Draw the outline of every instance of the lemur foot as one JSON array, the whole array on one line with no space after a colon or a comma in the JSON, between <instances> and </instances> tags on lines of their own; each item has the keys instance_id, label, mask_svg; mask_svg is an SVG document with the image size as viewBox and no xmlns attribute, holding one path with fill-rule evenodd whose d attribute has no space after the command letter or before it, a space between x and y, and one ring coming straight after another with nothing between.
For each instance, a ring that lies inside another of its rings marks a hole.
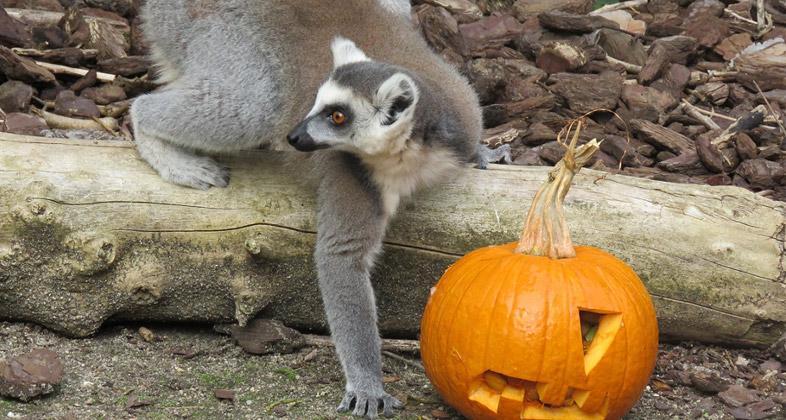
<instances>
[{"instance_id":1,"label":"lemur foot","mask_svg":"<svg viewBox=\"0 0 786 420\"><path fill-rule=\"evenodd\" d=\"M399 400L383 391L377 393L373 392L359 391L347 391L341 403L336 410L341 413L350 411L354 405L353 415L373 419L378 417L378 411L381 404L382 407L382 415L386 417L394 417L393 409L400 409L405 406Z\"/></svg>"},{"instance_id":2,"label":"lemur foot","mask_svg":"<svg viewBox=\"0 0 786 420\"><path fill-rule=\"evenodd\" d=\"M228 168L220 164L211 158L200 156L194 156L189 162L181 161L175 165L160 169L160 173L163 178L173 183L201 190L206 190L212 187L227 187L230 177L230 172Z\"/></svg>"},{"instance_id":3,"label":"lemur foot","mask_svg":"<svg viewBox=\"0 0 786 420\"><path fill-rule=\"evenodd\" d=\"M480 169L487 169L488 163L496 163L501 161L506 164L512 164L511 146L508 144L504 144L494 149L492 149L485 145L479 144L477 148L477 163L476 167Z\"/></svg>"},{"instance_id":4,"label":"lemur foot","mask_svg":"<svg viewBox=\"0 0 786 420\"><path fill-rule=\"evenodd\" d=\"M230 178L229 169L221 165L212 158L198 155L192 151L172 144L138 130L136 137L136 146L140 155L151 167L157 171L162 178L172 183L202 190L206 190L211 187L227 187Z\"/></svg>"}]
</instances>

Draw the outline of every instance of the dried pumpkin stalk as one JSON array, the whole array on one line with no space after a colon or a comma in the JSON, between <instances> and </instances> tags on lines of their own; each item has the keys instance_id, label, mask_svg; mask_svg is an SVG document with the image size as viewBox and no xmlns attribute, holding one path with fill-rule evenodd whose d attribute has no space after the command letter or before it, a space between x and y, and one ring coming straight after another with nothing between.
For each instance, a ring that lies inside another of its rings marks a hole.
<instances>
[{"instance_id":1,"label":"dried pumpkin stalk","mask_svg":"<svg viewBox=\"0 0 786 420\"><path fill-rule=\"evenodd\" d=\"M565 155L555 166L549 174L548 179L535 195L526 219L525 226L515 252L537 256L546 256L554 259L575 257L576 253L573 245L563 211L563 202L575 175L592 157L599 149L600 142L594 139L581 146L576 147L582 127L582 118L570 122L558 135L558 141L567 147ZM564 144L564 139L569 137L573 134L569 144Z\"/></svg>"}]
</instances>

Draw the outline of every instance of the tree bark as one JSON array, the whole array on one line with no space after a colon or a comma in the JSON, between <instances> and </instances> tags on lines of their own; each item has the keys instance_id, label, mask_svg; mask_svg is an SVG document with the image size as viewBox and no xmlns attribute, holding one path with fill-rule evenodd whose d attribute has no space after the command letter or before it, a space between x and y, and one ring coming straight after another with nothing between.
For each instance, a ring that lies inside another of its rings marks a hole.
<instances>
[{"instance_id":1,"label":"tree bark","mask_svg":"<svg viewBox=\"0 0 786 420\"><path fill-rule=\"evenodd\" d=\"M88 336L107 321L133 320L221 322L245 321L256 315L277 318L294 327L315 331L326 330L311 258L315 240L313 189L300 182L307 170L305 160L285 164L286 153L252 152L223 159L234 171L229 188L198 191L162 182L127 143L73 141L35 138L0 133L0 319L32 321L73 336ZM631 264L648 287L658 309L661 331L666 338L693 339L708 342L764 346L776 341L786 330L786 274L783 267L786 206L738 188L673 184L584 170L577 176L564 208L575 243L604 248ZM382 332L389 336L415 337L429 291L447 266L463 254L477 247L516 240L533 194L545 178L549 168L494 166L485 171L467 169L441 187L425 191L405 203L389 229L385 249L374 276Z\"/></svg>"}]
</instances>

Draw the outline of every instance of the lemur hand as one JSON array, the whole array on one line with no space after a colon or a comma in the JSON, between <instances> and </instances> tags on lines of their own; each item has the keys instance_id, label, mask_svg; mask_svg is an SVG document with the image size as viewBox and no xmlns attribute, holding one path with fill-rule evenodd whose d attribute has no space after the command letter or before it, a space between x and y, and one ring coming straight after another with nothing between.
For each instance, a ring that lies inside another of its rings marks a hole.
<instances>
[{"instance_id":1,"label":"lemur hand","mask_svg":"<svg viewBox=\"0 0 786 420\"><path fill-rule=\"evenodd\" d=\"M488 163L496 163L501 161L506 164L512 164L511 146L508 144L504 144L495 149L492 149L487 146L479 143L476 150L477 160L476 168L481 169L487 169Z\"/></svg>"},{"instance_id":2,"label":"lemur hand","mask_svg":"<svg viewBox=\"0 0 786 420\"><path fill-rule=\"evenodd\" d=\"M368 388L357 387L351 390L347 390L343 399L337 409L338 412L347 412L351 410L353 415L373 419L378 417L379 409L381 407L383 416L388 417L394 417L393 409L400 409L404 406L399 400L385 392L381 384ZM375 383L380 380L374 379ZM352 386L348 384L348 389Z\"/></svg>"}]
</instances>

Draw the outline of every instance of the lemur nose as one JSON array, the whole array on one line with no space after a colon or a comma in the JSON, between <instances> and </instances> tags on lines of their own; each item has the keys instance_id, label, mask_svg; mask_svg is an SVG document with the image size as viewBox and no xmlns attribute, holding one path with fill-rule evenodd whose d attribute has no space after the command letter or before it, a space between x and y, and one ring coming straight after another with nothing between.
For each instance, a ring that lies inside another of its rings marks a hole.
<instances>
[{"instance_id":1,"label":"lemur nose","mask_svg":"<svg viewBox=\"0 0 786 420\"><path fill-rule=\"evenodd\" d=\"M293 133L289 133L287 136L287 141L288 139L289 144L294 146L299 141L299 137L297 134Z\"/></svg>"}]
</instances>

